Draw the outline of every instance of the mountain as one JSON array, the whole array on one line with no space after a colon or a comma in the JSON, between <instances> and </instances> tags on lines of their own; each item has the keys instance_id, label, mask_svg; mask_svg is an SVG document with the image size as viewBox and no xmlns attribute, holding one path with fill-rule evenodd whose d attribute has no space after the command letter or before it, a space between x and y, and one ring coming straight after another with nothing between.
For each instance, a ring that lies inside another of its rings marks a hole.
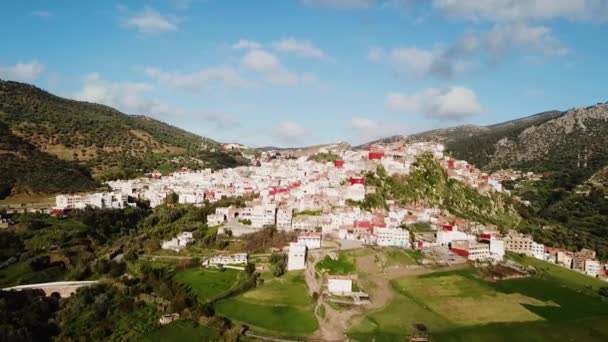
<instances>
[{"instance_id":1,"label":"mountain","mask_svg":"<svg viewBox=\"0 0 608 342\"><path fill-rule=\"evenodd\" d=\"M46 192L88 190L94 179L128 178L158 168L168 172L182 165L194 168L208 167L217 168L236 166L245 162L234 155L223 151L218 143L143 115L127 115L107 106L61 98L31 85L16 82L0 80L0 122L7 135L2 141L4 151L27 151L20 155L12 154L11 163L16 163L23 169L40 171L40 165L52 165L49 170L65 177L78 173L89 179L76 182L73 187L64 187L62 183L51 179L47 187L35 185L33 178L41 179L42 175L38 172L34 178L12 171L10 177L1 176L0 180L4 185L4 194L9 187L11 193L28 192ZM2 163L2 175L7 175L8 164Z\"/></svg>"}]
</instances>

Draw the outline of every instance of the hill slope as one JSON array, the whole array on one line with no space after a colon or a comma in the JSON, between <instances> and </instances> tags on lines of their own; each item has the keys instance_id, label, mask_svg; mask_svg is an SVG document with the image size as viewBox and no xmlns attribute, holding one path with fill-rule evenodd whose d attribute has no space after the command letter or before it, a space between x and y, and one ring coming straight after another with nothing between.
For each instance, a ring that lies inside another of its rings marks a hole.
<instances>
[{"instance_id":1,"label":"hill slope","mask_svg":"<svg viewBox=\"0 0 608 342\"><path fill-rule=\"evenodd\" d=\"M3 141L5 150L24 149L31 151L27 158L20 161L20 167L37 171L42 160L51 161L54 166L58 165L57 160L65 161L57 173L69 178L66 167L74 172L80 172L76 165L84 166L95 178L104 179L131 177L159 167L167 171L183 165L195 168L206 167L220 168L239 165L240 161L218 149L218 143L164 123L144 116L127 115L107 106L61 98L28 84L0 80L0 119L11 136ZM54 192L63 188L53 180L47 187L32 186L32 180L16 174L9 180L7 176L1 179L4 184L10 184L11 193L26 191ZM80 185L66 190L85 190L90 187L76 181Z\"/></svg>"}]
</instances>

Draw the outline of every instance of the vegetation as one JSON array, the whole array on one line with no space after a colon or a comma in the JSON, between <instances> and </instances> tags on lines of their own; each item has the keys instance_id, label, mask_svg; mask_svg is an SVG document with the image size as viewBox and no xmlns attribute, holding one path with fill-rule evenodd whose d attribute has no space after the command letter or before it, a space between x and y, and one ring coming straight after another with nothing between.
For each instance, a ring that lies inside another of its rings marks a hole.
<instances>
[{"instance_id":1,"label":"vegetation","mask_svg":"<svg viewBox=\"0 0 608 342\"><path fill-rule=\"evenodd\" d=\"M0 325L0 340L9 342L34 341L51 341L53 337L59 333L59 328L54 320L59 307L59 297L55 296L45 297L43 291L31 290L25 291L0 291Z\"/></svg>"},{"instance_id":2,"label":"vegetation","mask_svg":"<svg viewBox=\"0 0 608 342\"><path fill-rule=\"evenodd\" d=\"M241 272L233 269L213 270L204 270L197 268L193 268L175 273L174 279L177 283L182 284L195 296L200 303L206 303L211 302L232 290L239 280Z\"/></svg>"},{"instance_id":3,"label":"vegetation","mask_svg":"<svg viewBox=\"0 0 608 342\"><path fill-rule=\"evenodd\" d=\"M198 169L205 167L216 168L233 167L247 162L238 154L230 154L222 150L217 143L145 116L126 115L106 106L64 99L50 94L33 86L9 81L0 81L0 152L3 162L0 168L0 199L11 194L29 192L50 193L91 190L95 185L90 174L101 180L134 177L161 167L167 172L182 166Z\"/></svg>"},{"instance_id":4,"label":"vegetation","mask_svg":"<svg viewBox=\"0 0 608 342\"><path fill-rule=\"evenodd\" d=\"M251 253L264 252L272 248L281 248L298 238L295 232L278 231L275 227L267 227L263 229L251 234L246 235L244 238L246 242L246 250Z\"/></svg>"},{"instance_id":5,"label":"vegetation","mask_svg":"<svg viewBox=\"0 0 608 342\"><path fill-rule=\"evenodd\" d=\"M318 327L314 314L314 308L312 300L308 293L302 272L288 272L285 276L278 278L272 278L264 282L262 286L238 296L220 302L215 306L218 313L238 323L245 324L258 331L283 336L305 336L315 331Z\"/></svg>"},{"instance_id":6,"label":"vegetation","mask_svg":"<svg viewBox=\"0 0 608 342\"><path fill-rule=\"evenodd\" d=\"M222 340L221 333L215 329L204 326L198 325L191 321L180 320L157 329L146 334L141 340L148 342L182 341L218 341Z\"/></svg>"},{"instance_id":7,"label":"vegetation","mask_svg":"<svg viewBox=\"0 0 608 342\"><path fill-rule=\"evenodd\" d=\"M375 187L375 192L371 194L366 194L365 199L357 204L364 209L385 208L387 200L394 200L404 205L411 205L433 207L441 207L460 217L483 223L491 223L496 224L503 228L513 228L519 220L511 199L504 194L482 194L461 182L450 178L433 157L429 154L425 154L418 157L413 165L415 168L413 172L406 176L389 176L382 166L378 166L376 173L368 173L365 177L366 185Z\"/></svg>"},{"instance_id":8,"label":"vegetation","mask_svg":"<svg viewBox=\"0 0 608 342\"><path fill-rule=\"evenodd\" d=\"M272 273L275 277L279 277L283 275L285 273L287 266L287 254L283 253L274 253L270 256L269 261L271 265Z\"/></svg>"},{"instance_id":9,"label":"vegetation","mask_svg":"<svg viewBox=\"0 0 608 342\"><path fill-rule=\"evenodd\" d=\"M357 340L367 340L373 335L377 341L402 340L411 334L419 334L421 325L433 335L433 339L451 341L510 341L514 340L543 341L551 336L556 337L554 330L564 332L563 325L571 329L566 336L586 336L585 341L602 341L608 336L608 329L601 328L608 320L608 303L600 299L596 292L582 290L592 281L601 282L577 273L565 270L570 273L566 278L551 267L531 277L493 282L484 281L475 271L467 270L436 273L414 277L405 277L392 282L393 288L397 294L394 300L383 310L364 316L348 335ZM409 312L400 316L399 312Z\"/></svg>"},{"instance_id":10,"label":"vegetation","mask_svg":"<svg viewBox=\"0 0 608 342\"><path fill-rule=\"evenodd\" d=\"M356 268L353 262L345 253L341 253L336 260L333 259L329 256L327 256L316 264L316 270L322 273L333 275L343 275L352 274L356 272Z\"/></svg>"},{"instance_id":11,"label":"vegetation","mask_svg":"<svg viewBox=\"0 0 608 342\"><path fill-rule=\"evenodd\" d=\"M341 158L337 155L333 153L329 152L330 153L317 153L309 157L308 160L312 160L320 163L333 162Z\"/></svg>"}]
</instances>

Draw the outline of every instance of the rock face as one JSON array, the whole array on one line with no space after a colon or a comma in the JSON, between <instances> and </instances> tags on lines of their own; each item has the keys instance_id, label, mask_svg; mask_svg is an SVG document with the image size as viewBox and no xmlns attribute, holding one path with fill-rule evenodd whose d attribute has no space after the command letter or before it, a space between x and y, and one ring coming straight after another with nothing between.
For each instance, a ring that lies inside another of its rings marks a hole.
<instances>
[{"instance_id":1,"label":"rock face","mask_svg":"<svg viewBox=\"0 0 608 342\"><path fill-rule=\"evenodd\" d=\"M566 112L561 116L538 125L533 125L525 129L515 137L504 137L496 143L495 152L488 164L483 166L490 169L496 169L504 167L512 167L554 170L566 167L578 168L585 167L596 170L604 166L608 160L608 154L605 150L608 145L608 104L602 104L583 108L572 109Z\"/></svg>"}]
</instances>

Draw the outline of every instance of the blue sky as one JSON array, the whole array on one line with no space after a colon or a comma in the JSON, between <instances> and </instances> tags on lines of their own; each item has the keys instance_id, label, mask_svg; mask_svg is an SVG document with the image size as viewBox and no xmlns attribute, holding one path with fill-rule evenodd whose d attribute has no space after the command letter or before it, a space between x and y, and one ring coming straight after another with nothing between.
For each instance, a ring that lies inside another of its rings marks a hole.
<instances>
[{"instance_id":1,"label":"blue sky","mask_svg":"<svg viewBox=\"0 0 608 342\"><path fill-rule=\"evenodd\" d=\"M42 0L38 1L5 1L0 4L0 31L3 37L0 59L0 78L33 83L60 96L107 104L127 113L148 115L213 139L259 146L271 145L288 146L344 141L359 143L380 137L468 123L491 124L552 109L564 109L607 101L608 59L608 0L283 0L245 1L207 0L83 1Z\"/></svg>"}]
</instances>

